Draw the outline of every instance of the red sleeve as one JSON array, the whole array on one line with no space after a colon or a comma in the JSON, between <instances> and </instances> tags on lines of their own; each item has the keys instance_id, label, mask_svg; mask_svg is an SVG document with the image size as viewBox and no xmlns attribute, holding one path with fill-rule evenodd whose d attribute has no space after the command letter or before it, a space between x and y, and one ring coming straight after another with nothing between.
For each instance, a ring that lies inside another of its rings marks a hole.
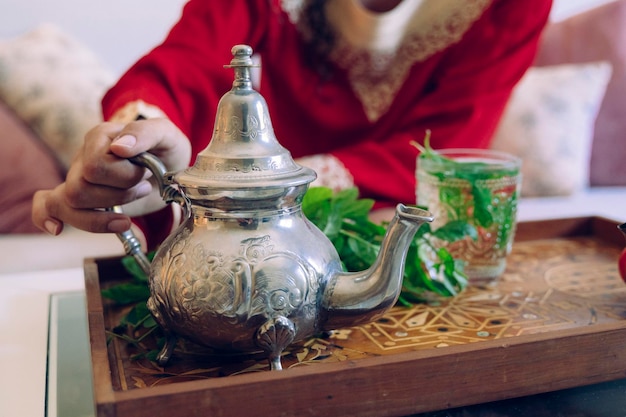
<instances>
[{"instance_id":1,"label":"red sleeve","mask_svg":"<svg viewBox=\"0 0 626 417\"><path fill-rule=\"evenodd\" d=\"M541 33L548 19L552 0L533 0L519 1L497 0L472 27L459 43L450 47L432 60L437 62L433 68L426 68L430 63L417 64L413 67L407 83L414 77L419 78L422 71L431 71L431 79L426 83L428 90L417 99L415 95L404 100L400 95L390 110L403 116L387 125L388 137L382 142L368 142L336 150L332 154L340 159L353 176L356 184L363 195L387 202L415 201L415 170L417 151L409 142L415 140L421 143L428 128L432 131L431 142L433 148L471 147L478 148L488 147L505 105L514 86L533 62Z\"/></svg>"}]
</instances>

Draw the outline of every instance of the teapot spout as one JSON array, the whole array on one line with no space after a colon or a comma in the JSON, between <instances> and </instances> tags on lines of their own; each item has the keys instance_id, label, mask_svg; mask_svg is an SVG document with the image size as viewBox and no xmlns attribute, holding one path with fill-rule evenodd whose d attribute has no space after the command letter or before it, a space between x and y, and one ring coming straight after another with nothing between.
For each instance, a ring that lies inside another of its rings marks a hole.
<instances>
[{"instance_id":1,"label":"teapot spout","mask_svg":"<svg viewBox=\"0 0 626 417\"><path fill-rule=\"evenodd\" d=\"M420 226L427 222L432 222L434 218L428 211L399 204L396 208L395 214L389 225L376 260L370 268L364 271L351 273L340 271L336 272L330 279L322 301L322 309L326 316L323 328L327 330L353 326L373 321L381 316L396 303L401 291L406 257L411 242Z\"/></svg>"}]
</instances>

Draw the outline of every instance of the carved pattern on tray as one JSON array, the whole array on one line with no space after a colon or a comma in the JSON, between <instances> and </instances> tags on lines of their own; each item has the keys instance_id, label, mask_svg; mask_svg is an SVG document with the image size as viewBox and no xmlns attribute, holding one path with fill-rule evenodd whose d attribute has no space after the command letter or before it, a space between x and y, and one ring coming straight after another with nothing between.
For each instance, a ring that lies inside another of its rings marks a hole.
<instances>
[{"instance_id":1,"label":"carved pattern on tray","mask_svg":"<svg viewBox=\"0 0 626 417\"><path fill-rule=\"evenodd\" d=\"M284 352L283 366L287 368L377 356L424 349L438 348L563 329L626 319L626 287L619 277L616 261L620 249L600 240L589 237L578 237L541 240L517 243L509 259L507 270L500 280L491 284L470 286L457 298L437 300L408 308L396 307L377 322L357 327L337 330L328 335L312 338L293 345ZM145 359L131 360L131 356L138 352L120 339L114 338L109 345L110 362L114 368L116 389L126 390L202 378L212 378L248 372L267 371L268 367L263 355L217 353L189 343L179 344L171 366L163 368ZM122 312L110 307L105 309L105 321L113 328ZM150 349L150 341L146 340L143 349Z\"/></svg>"}]
</instances>

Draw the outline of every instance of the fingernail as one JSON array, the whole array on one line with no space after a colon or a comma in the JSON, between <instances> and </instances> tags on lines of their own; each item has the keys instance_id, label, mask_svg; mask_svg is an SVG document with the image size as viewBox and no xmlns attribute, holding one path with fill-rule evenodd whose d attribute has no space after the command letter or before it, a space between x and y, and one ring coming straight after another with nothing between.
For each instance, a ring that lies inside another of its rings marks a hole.
<instances>
[{"instance_id":1,"label":"fingernail","mask_svg":"<svg viewBox=\"0 0 626 417\"><path fill-rule=\"evenodd\" d=\"M124 232L128 230L130 228L130 224L129 221L122 219L116 219L108 223L107 228L109 232L118 233Z\"/></svg>"},{"instance_id":2,"label":"fingernail","mask_svg":"<svg viewBox=\"0 0 626 417\"><path fill-rule=\"evenodd\" d=\"M113 141L114 144L125 147L129 148L133 147L136 143L136 139L134 136L130 135L124 135L117 138Z\"/></svg>"},{"instance_id":3,"label":"fingernail","mask_svg":"<svg viewBox=\"0 0 626 417\"><path fill-rule=\"evenodd\" d=\"M59 234L60 226L61 225L57 222L52 220L45 220L44 223L44 227L47 232L51 235L55 236Z\"/></svg>"}]
</instances>

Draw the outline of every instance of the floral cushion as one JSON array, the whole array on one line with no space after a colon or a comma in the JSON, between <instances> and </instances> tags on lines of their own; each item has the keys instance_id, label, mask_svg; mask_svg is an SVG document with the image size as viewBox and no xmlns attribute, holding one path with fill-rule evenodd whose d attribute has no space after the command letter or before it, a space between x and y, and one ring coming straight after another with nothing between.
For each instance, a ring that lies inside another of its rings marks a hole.
<instances>
[{"instance_id":1,"label":"floral cushion","mask_svg":"<svg viewBox=\"0 0 626 417\"><path fill-rule=\"evenodd\" d=\"M596 120L590 164L590 186L626 186L626 119L624 111L626 107L626 0L615 0L549 25L543 34L535 65L540 66L549 66L568 63L581 63L599 61L607 61L611 63L613 72Z\"/></svg>"},{"instance_id":2,"label":"floral cushion","mask_svg":"<svg viewBox=\"0 0 626 417\"><path fill-rule=\"evenodd\" d=\"M35 191L54 187L60 183L73 156L82 143L85 133L101 120L100 100L107 87L113 83L113 76L98 60L90 50L54 26L43 25L28 33L12 39L0 40L0 182L3 186L0 193L0 233L29 233L38 231L31 222L31 200Z\"/></svg>"},{"instance_id":3,"label":"floral cushion","mask_svg":"<svg viewBox=\"0 0 626 417\"><path fill-rule=\"evenodd\" d=\"M86 47L53 25L45 24L28 33L12 39L0 40L0 100L7 104L28 126L34 130L59 160L63 167L68 166L75 152L82 142L85 133L101 120L100 100L105 91L114 81L113 74L101 64L95 55Z\"/></svg>"},{"instance_id":4,"label":"floral cushion","mask_svg":"<svg viewBox=\"0 0 626 417\"><path fill-rule=\"evenodd\" d=\"M516 87L508 104L494 138L492 148L511 153L522 158L522 197L569 195L587 187L589 182L589 165L595 121L611 74L611 65L605 62L582 64L571 64L531 68Z\"/></svg>"}]
</instances>

